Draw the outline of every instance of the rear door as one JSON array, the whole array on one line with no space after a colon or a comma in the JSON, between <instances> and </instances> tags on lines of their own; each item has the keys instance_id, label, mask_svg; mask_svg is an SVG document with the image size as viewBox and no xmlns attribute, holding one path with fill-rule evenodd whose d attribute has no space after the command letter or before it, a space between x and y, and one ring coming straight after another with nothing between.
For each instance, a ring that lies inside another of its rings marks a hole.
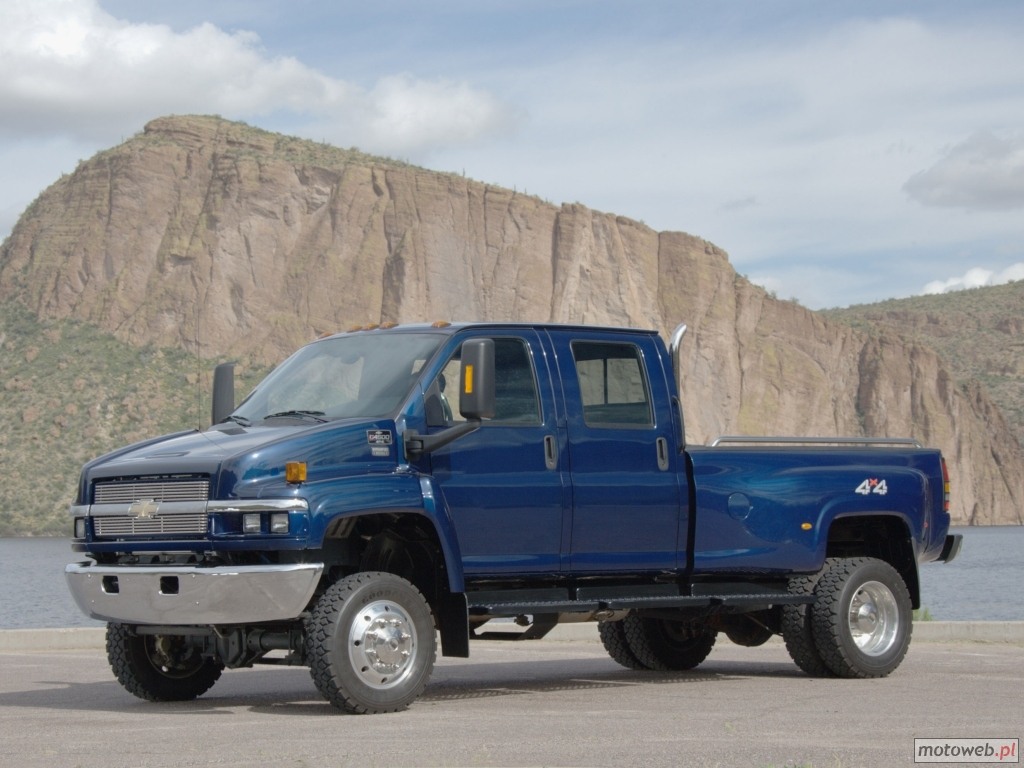
<instances>
[{"instance_id":1,"label":"rear door","mask_svg":"<svg viewBox=\"0 0 1024 768\"><path fill-rule=\"evenodd\" d=\"M573 572L613 571L624 572L670 571L685 565L686 507L679 488L684 459L676 450L666 374L653 335L637 333L621 334L568 329L548 332L557 359L564 396L572 488L570 535L568 544L569 566Z\"/></svg>"}]
</instances>

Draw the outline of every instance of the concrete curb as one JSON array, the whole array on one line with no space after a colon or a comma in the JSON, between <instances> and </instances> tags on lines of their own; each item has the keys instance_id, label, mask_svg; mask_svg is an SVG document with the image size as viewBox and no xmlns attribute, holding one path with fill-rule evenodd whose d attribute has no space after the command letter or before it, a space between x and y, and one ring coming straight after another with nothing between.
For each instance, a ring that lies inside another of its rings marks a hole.
<instances>
[{"instance_id":1,"label":"concrete curb","mask_svg":"<svg viewBox=\"0 0 1024 768\"><path fill-rule=\"evenodd\" d=\"M51 628L0 630L0 652L102 650L105 645L105 627L88 628ZM980 643L1003 643L1024 645L1024 621L1005 622L989 621L973 621L953 622L925 621L914 624L913 642ZM598 641L596 623L569 623L557 626L545 639L552 641Z\"/></svg>"},{"instance_id":2,"label":"concrete curb","mask_svg":"<svg viewBox=\"0 0 1024 768\"><path fill-rule=\"evenodd\" d=\"M103 649L105 645L105 626L94 628L49 628L0 630L0 652L23 651L54 651Z\"/></svg>"}]
</instances>

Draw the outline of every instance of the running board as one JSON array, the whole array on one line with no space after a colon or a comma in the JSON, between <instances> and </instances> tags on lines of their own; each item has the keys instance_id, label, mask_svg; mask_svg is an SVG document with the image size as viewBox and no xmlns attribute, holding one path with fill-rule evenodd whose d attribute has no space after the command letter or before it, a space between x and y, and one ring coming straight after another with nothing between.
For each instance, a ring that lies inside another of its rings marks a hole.
<instances>
[{"instance_id":1,"label":"running board","mask_svg":"<svg viewBox=\"0 0 1024 768\"><path fill-rule=\"evenodd\" d=\"M684 608L707 608L716 607L753 610L778 605L796 605L814 603L814 596L776 592L749 592L733 594L705 594L701 595L655 594L634 590L604 589L595 587L576 589L575 600L566 589L535 590L468 593L467 597L470 617L512 617L524 615L546 615L566 613L584 614L609 611Z\"/></svg>"}]
</instances>

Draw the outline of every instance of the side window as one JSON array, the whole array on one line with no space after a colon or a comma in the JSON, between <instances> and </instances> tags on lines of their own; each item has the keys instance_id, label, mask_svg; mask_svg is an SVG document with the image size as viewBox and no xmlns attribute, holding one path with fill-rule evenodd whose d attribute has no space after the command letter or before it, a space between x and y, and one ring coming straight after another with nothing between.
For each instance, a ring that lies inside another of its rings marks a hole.
<instances>
[{"instance_id":1,"label":"side window","mask_svg":"<svg viewBox=\"0 0 1024 768\"><path fill-rule=\"evenodd\" d=\"M649 393L638 348L631 344L575 341L571 345L579 383L585 424L592 427L648 427L653 425Z\"/></svg>"},{"instance_id":2,"label":"side window","mask_svg":"<svg viewBox=\"0 0 1024 768\"><path fill-rule=\"evenodd\" d=\"M495 417L488 423L521 424L541 424L538 393L532 362L525 341L513 338L495 338ZM460 349L446 364L439 375L430 386L427 393L426 410L427 421L430 426L443 426L464 421L459 411Z\"/></svg>"}]
</instances>

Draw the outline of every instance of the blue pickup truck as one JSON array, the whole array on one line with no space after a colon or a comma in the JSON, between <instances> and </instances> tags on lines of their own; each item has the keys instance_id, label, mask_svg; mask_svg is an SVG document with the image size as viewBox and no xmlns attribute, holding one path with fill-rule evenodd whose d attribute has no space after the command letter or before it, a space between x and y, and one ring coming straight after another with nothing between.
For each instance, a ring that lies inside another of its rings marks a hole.
<instances>
[{"instance_id":1,"label":"blue pickup truck","mask_svg":"<svg viewBox=\"0 0 1024 768\"><path fill-rule=\"evenodd\" d=\"M84 613L108 623L106 649L115 676L128 691L147 700L189 700L206 692L227 669L270 663L308 666L317 689L334 706L352 713L402 710L422 694L438 654L467 657L472 640L540 638L560 622L594 621L609 656L632 670L692 669L707 657L719 634L750 647L781 634L796 665L813 676L881 677L898 668L910 644L913 608L920 607L919 563L952 560L961 540L948 532L949 478L941 455L910 440L722 438L711 445L687 445L677 388L683 325L666 345L656 332L566 325L438 323L364 328L319 339L297 350L235 407L231 367L220 367L215 385L213 427L152 439L105 455L84 466L74 505L74 550L90 558L66 566L68 587Z\"/></svg>"}]
</instances>

